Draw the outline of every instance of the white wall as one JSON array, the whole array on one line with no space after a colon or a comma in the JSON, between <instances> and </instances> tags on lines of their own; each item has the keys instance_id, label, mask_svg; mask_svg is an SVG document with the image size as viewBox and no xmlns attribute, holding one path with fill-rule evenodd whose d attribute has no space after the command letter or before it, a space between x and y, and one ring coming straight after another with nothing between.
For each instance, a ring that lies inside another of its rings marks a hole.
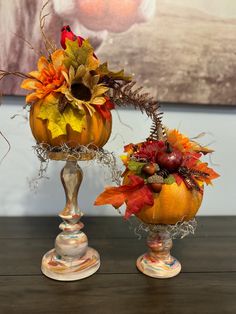
<instances>
[{"instance_id":1,"label":"white wall","mask_svg":"<svg viewBox=\"0 0 236 314\"><path fill-rule=\"evenodd\" d=\"M10 142L12 147L10 152L0 166L0 216L49 215L55 215L64 207L64 193L59 178L59 173L64 163L51 160L48 171L49 180L41 180L36 193L30 190L28 181L37 175L37 171L39 167L39 162L32 149L34 142L27 121L21 116L11 119L14 114L25 114L21 109L24 103L24 97L4 97L0 109L0 129ZM214 182L214 187L209 186L205 190L205 197L198 215L234 215L236 211L236 173L235 169L236 145L236 127L235 120L236 108L189 105L166 105L161 108L165 111L164 122L170 128L178 128L182 132L192 137L203 131L210 133L200 140L203 145L213 141L212 147L216 150L212 160L220 166L213 166L222 176ZM131 109L132 110L119 110L120 122L117 113L113 113L114 120L113 131L110 141L104 148L120 154L125 143L142 141L148 135L150 122L145 115ZM104 182L108 174L105 170L92 163L92 167L85 162L81 162L85 174L83 184L80 190L79 199L80 208L88 215L117 215L116 211L111 207L93 207L93 202L96 196L103 190L104 184L109 185L109 181ZM7 144L0 138L0 158L7 149ZM133 129L129 128L123 124L127 124Z\"/></svg>"}]
</instances>

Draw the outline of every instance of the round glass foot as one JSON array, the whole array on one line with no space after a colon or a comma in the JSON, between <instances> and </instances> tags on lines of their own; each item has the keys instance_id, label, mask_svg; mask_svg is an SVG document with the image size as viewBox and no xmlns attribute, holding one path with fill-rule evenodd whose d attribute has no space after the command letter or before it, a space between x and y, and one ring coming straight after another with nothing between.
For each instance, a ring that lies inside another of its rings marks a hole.
<instances>
[{"instance_id":1,"label":"round glass foot","mask_svg":"<svg viewBox=\"0 0 236 314\"><path fill-rule=\"evenodd\" d=\"M179 261L173 257L171 255L171 258L167 261L166 261L162 259L156 259L152 258L149 254L144 254L138 258L136 264L138 269L143 273L148 276L156 278L170 278L175 276L179 274L181 270L181 265Z\"/></svg>"},{"instance_id":2,"label":"round glass foot","mask_svg":"<svg viewBox=\"0 0 236 314\"><path fill-rule=\"evenodd\" d=\"M55 280L62 281L72 281L82 279L90 276L98 270L100 266L100 257L97 251L92 248L88 247L85 255L80 258L68 260L63 259L57 255L55 249L53 249L48 252L43 256L41 268L43 274L48 277Z\"/></svg>"}]
</instances>

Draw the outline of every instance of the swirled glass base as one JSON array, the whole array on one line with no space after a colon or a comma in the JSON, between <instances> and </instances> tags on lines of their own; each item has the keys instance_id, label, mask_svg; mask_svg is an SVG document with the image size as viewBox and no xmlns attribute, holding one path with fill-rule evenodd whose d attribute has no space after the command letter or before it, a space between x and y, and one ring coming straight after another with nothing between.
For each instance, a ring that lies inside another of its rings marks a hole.
<instances>
[{"instance_id":1,"label":"swirled glass base","mask_svg":"<svg viewBox=\"0 0 236 314\"><path fill-rule=\"evenodd\" d=\"M79 258L71 260L62 260L56 253L55 249L53 249L48 252L43 256L41 269L44 275L52 279L62 281L72 281L82 279L90 276L98 270L100 266L100 258L98 252L92 248L88 247L85 255Z\"/></svg>"},{"instance_id":2,"label":"swirled glass base","mask_svg":"<svg viewBox=\"0 0 236 314\"><path fill-rule=\"evenodd\" d=\"M147 253L139 257L136 264L138 269L143 273L151 277L158 278L168 278L176 276L181 270L181 265L177 259L170 255L170 251L173 244L172 239L170 233L166 228L162 229L156 229L156 228L149 232L147 239L147 245L149 249Z\"/></svg>"},{"instance_id":3,"label":"swirled glass base","mask_svg":"<svg viewBox=\"0 0 236 314\"><path fill-rule=\"evenodd\" d=\"M181 270L181 265L179 261L175 258L171 256L169 261L167 261L159 259L152 259L150 255L147 253L138 258L136 264L138 269L143 273L148 276L156 278L170 278L175 276L179 274Z\"/></svg>"}]
</instances>

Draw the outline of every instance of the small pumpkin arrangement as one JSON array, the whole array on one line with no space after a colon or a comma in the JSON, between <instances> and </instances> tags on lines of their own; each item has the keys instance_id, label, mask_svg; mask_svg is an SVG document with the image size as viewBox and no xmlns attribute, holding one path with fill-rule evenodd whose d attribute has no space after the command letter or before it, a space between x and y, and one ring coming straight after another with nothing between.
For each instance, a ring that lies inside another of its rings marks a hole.
<instances>
[{"instance_id":1,"label":"small pumpkin arrangement","mask_svg":"<svg viewBox=\"0 0 236 314\"><path fill-rule=\"evenodd\" d=\"M219 176L208 164L200 160L201 156L213 152L208 148L200 145L174 129L175 130L165 130L165 137L161 139L148 138L145 142L125 146L124 150L127 154L121 157L126 169L123 174L123 183L118 187L107 187L104 192L99 195L95 201L95 205L101 205L110 204L117 208L126 203L125 219L129 218L132 214L136 215L141 221L147 224L176 224L177 222L188 221L194 218L201 204L204 191L204 184L211 184L211 181Z\"/></svg>"}]
</instances>

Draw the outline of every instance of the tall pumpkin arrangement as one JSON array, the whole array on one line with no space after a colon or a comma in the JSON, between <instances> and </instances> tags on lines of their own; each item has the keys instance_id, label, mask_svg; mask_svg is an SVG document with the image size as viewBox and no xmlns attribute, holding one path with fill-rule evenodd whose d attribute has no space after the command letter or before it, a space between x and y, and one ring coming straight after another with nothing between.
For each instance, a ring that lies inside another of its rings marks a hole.
<instances>
[{"instance_id":1,"label":"tall pumpkin arrangement","mask_svg":"<svg viewBox=\"0 0 236 314\"><path fill-rule=\"evenodd\" d=\"M38 61L37 70L31 72L27 74L27 78L22 82L21 87L31 91L26 97L26 102L30 107L30 126L37 143L41 143L53 146L60 146L65 144L69 147L75 148L80 145L85 145L92 144L97 147L103 147L110 137L112 122L111 110L115 107L108 94L110 88L106 83L108 79L124 81L129 81L131 77L126 77L123 71L116 72L111 72L107 67L107 63L100 64L89 41L73 34L69 26L62 27L61 44L64 49L58 49L54 48L48 57L42 55Z\"/></svg>"},{"instance_id":2,"label":"tall pumpkin arrangement","mask_svg":"<svg viewBox=\"0 0 236 314\"><path fill-rule=\"evenodd\" d=\"M44 30L46 15L43 11L48 2L43 5L40 15L40 28L45 46L45 54L41 55L37 63L37 69L27 74L20 72L11 72L0 70L0 80L9 75L13 75L23 78L22 88L30 91L26 98L26 105L29 109L30 116L29 120L32 133L37 143L35 150L42 163L50 159L65 161L65 165L61 171L61 180L65 193L66 203L64 208L59 215L64 221L60 225L61 233L56 237L55 247L43 256L41 268L43 274L50 278L57 280L69 281L81 279L89 276L96 272L100 266L100 260L99 253L94 249L88 246L87 236L81 230L84 226L80 219L83 215L77 201L79 189L83 178L83 171L77 162L93 159L104 165L111 167L115 166L115 160L112 154L102 149L110 137L112 122L111 110L117 105L125 103L126 99L122 100L125 95L123 88L130 89L131 77L125 75L123 70L116 72L110 71L106 62L101 64L88 40L74 34L68 25L61 28L61 48L56 47L53 42L48 39ZM41 166L39 178L46 169Z\"/></svg>"}]
</instances>

